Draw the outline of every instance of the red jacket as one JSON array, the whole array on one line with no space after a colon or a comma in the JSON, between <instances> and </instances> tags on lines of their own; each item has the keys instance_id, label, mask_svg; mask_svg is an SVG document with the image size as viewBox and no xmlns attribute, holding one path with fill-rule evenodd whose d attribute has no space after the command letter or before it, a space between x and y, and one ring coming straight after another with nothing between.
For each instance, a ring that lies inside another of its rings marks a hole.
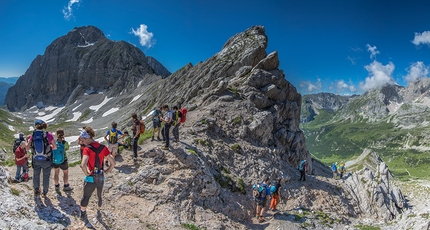
<instances>
[{"instance_id":1,"label":"red jacket","mask_svg":"<svg viewBox=\"0 0 430 230\"><path fill-rule=\"evenodd\" d=\"M26 152L25 148L21 148L21 146L20 146L16 149L15 154L15 162L17 166L22 166L26 165L27 161L27 158L22 159L18 161L17 159L19 159L25 156Z\"/></svg>"}]
</instances>

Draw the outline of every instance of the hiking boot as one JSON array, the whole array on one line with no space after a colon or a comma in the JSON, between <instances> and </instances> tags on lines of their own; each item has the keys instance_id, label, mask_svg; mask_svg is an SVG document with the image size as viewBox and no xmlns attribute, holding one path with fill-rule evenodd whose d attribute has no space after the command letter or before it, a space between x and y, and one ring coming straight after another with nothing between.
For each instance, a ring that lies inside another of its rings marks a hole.
<instances>
[{"instance_id":1,"label":"hiking boot","mask_svg":"<svg viewBox=\"0 0 430 230\"><path fill-rule=\"evenodd\" d=\"M94 228L90 222L89 222L86 211L81 211L80 218L85 224L86 227L91 229L95 229Z\"/></svg>"},{"instance_id":2,"label":"hiking boot","mask_svg":"<svg viewBox=\"0 0 430 230\"><path fill-rule=\"evenodd\" d=\"M258 219L259 223L261 223L265 221L266 220L262 217L259 217Z\"/></svg>"},{"instance_id":3,"label":"hiking boot","mask_svg":"<svg viewBox=\"0 0 430 230\"><path fill-rule=\"evenodd\" d=\"M56 186L58 185L55 185L55 189L56 193L60 193L60 185Z\"/></svg>"},{"instance_id":4,"label":"hiking boot","mask_svg":"<svg viewBox=\"0 0 430 230\"><path fill-rule=\"evenodd\" d=\"M165 146L161 147L162 150L169 150L169 147Z\"/></svg>"},{"instance_id":5,"label":"hiking boot","mask_svg":"<svg viewBox=\"0 0 430 230\"><path fill-rule=\"evenodd\" d=\"M38 188L34 190L34 196L39 196L41 193L40 189Z\"/></svg>"},{"instance_id":6,"label":"hiking boot","mask_svg":"<svg viewBox=\"0 0 430 230\"><path fill-rule=\"evenodd\" d=\"M162 142L163 144L167 142L165 141L164 139Z\"/></svg>"},{"instance_id":7,"label":"hiking boot","mask_svg":"<svg viewBox=\"0 0 430 230\"><path fill-rule=\"evenodd\" d=\"M68 191L72 191L74 189L72 187L68 186L64 186L63 191L66 191L64 192Z\"/></svg>"},{"instance_id":8,"label":"hiking boot","mask_svg":"<svg viewBox=\"0 0 430 230\"><path fill-rule=\"evenodd\" d=\"M154 141L154 137L153 135L151 141Z\"/></svg>"},{"instance_id":9,"label":"hiking boot","mask_svg":"<svg viewBox=\"0 0 430 230\"><path fill-rule=\"evenodd\" d=\"M157 140L160 141L161 141L161 139L158 135Z\"/></svg>"}]
</instances>

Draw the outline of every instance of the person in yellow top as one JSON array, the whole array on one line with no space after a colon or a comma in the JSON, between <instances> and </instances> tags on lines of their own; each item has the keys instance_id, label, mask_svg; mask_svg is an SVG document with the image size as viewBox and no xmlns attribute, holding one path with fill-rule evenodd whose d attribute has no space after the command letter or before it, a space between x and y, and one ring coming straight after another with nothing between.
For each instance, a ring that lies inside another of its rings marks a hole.
<instances>
[{"instance_id":1,"label":"person in yellow top","mask_svg":"<svg viewBox=\"0 0 430 230\"><path fill-rule=\"evenodd\" d=\"M340 175L340 178L341 180L345 171L345 166L342 162L338 167L338 171Z\"/></svg>"}]
</instances>

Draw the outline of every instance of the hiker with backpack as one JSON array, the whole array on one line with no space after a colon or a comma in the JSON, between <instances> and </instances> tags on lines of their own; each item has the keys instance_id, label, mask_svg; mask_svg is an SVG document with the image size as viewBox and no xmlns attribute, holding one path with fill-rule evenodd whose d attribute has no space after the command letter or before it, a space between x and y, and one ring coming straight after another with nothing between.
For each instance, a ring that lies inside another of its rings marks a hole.
<instances>
[{"instance_id":1,"label":"hiker with backpack","mask_svg":"<svg viewBox=\"0 0 430 230\"><path fill-rule=\"evenodd\" d=\"M271 211L276 211L277 204L278 204L280 199L281 183L281 178L278 178L275 183L271 185L270 190L272 197L269 209L273 210Z\"/></svg>"},{"instance_id":2,"label":"hiker with backpack","mask_svg":"<svg viewBox=\"0 0 430 230\"><path fill-rule=\"evenodd\" d=\"M152 114L152 125L153 123L152 137L151 141L154 141L154 135L156 129L157 131L157 139L158 141L162 140L160 138L161 122L160 119L162 116L162 111L161 113L162 107L158 108L155 108Z\"/></svg>"},{"instance_id":3,"label":"hiker with backpack","mask_svg":"<svg viewBox=\"0 0 430 230\"><path fill-rule=\"evenodd\" d=\"M141 133L141 125L140 121L137 117L137 114L133 112L131 116L133 120L132 132L133 131L133 140L132 144L133 148L133 158L135 162L137 159L138 141L139 138Z\"/></svg>"},{"instance_id":4,"label":"hiker with backpack","mask_svg":"<svg viewBox=\"0 0 430 230\"><path fill-rule=\"evenodd\" d=\"M31 149L32 153L32 165L34 173L33 174L33 181L34 195L37 196L41 194L40 185L40 175L43 171L43 193L44 197L48 193L49 187L50 178L52 166L52 150L55 150L57 148L55 140L53 135L49 132L43 131L47 128L47 124L41 120L35 120L35 129L32 135L27 136L27 143L26 148Z\"/></svg>"},{"instance_id":5,"label":"hiker with backpack","mask_svg":"<svg viewBox=\"0 0 430 230\"><path fill-rule=\"evenodd\" d=\"M16 181L20 182L22 181L21 176L22 175L26 173L27 173L27 159L31 157L26 153L26 143L25 141L21 141L21 142L17 149L16 147L15 154L15 161L17 168L17 170L15 178ZM22 170L22 174L21 172Z\"/></svg>"},{"instance_id":6,"label":"hiker with backpack","mask_svg":"<svg viewBox=\"0 0 430 230\"><path fill-rule=\"evenodd\" d=\"M302 160L299 165L298 169L300 173L300 179L298 180L303 181L301 180L306 181L306 169L307 165L306 160Z\"/></svg>"},{"instance_id":7,"label":"hiker with backpack","mask_svg":"<svg viewBox=\"0 0 430 230\"><path fill-rule=\"evenodd\" d=\"M116 122L112 122L111 124L112 128L106 132L106 134L104 137L104 138L108 144L108 148L113 158L114 160L115 158L119 148L118 140L122 138L123 138L123 133L119 130L117 128L117 124ZM120 137L118 136L121 135Z\"/></svg>"},{"instance_id":8,"label":"hiker with backpack","mask_svg":"<svg viewBox=\"0 0 430 230\"><path fill-rule=\"evenodd\" d=\"M256 217L260 223L265 221L264 217L263 216L265 211L267 200L270 195L270 190L268 186L268 184L269 178L265 178L263 182L259 184L253 186L253 195L255 199L256 203Z\"/></svg>"},{"instance_id":9,"label":"hiker with backpack","mask_svg":"<svg viewBox=\"0 0 430 230\"><path fill-rule=\"evenodd\" d=\"M172 124L173 126L172 133L174 138L174 142L178 143L179 141L179 127L181 123L182 117L182 112L178 110L178 106L174 106L173 108L174 112L173 110Z\"/></svg>"},{"instance_id":10,"label":"hiker with backpack","mask_svg":"<svg viewBox=\"0 0 430 230\"><path fill-rule=\"evenodd\" d=\"M14 140L13 148L13 152L15 155L16 150L20 145L22 141L26 142L26 140L24 134L25 133L20 132L17 139ZM29 158L25 159L26 161L26 165L28 169L29 162L28 159Z\"/></svg>"},{"instance_id":11,"label":"hiker with backpack","mask_svg":"<svg viewBox=\"0 0 430 230\"><path fill-rule=\"evenodd\" d=\"M62 170L63 174L63 191L70 191L74 189L69 185L68 178L68 167L69 169L68 162L66 152L69 148L69 144L64 138L64 130L62 129L57 129L56 134L57 138L56 143L57 147L56 149L52 151L52 157L54 172L54 178L55 190L58 194L60 191L60 186L59 179L60 169Z\"/></svg>"},{"instance_id":12,"label":"hiker with backpack","mask_svg":"<svg viewBox=\"0 0 430 230\"><path fill-rule=\"evenodd\" d=\"M338 171L337 170L337 164L339 163L335 162L337 163L333 163L331 167L333 174L333 178L336 179Z\"/></svg>"},{"instance_id":13,"label":"hiker with backpack","mask_svg":"<svg viewBox=\"0 0 430 230\"><path fill-rule=\"evenodd\" d=\"M85 176L83 190L83 194L82 198L80 202L80 211L81 209L80 219L84 222L86 227L93 228L91 224L88 219L86 210L91 196L93 192L97 189L98 205L98 216L100 213L100 209L102 205L102 192L104 184L104 175L110 172L114 169L115 162L107 147L99 143L94 140L95 134L94 130L90 127L84 127L80 134L81 142L83 144L86 146L83 151L83 156L81 164L81 168ZM107 159L109 163L109 166L105 171L103 165L105 159Z\"/></svg>"},{"instance_id":14,"label":"hiker with backpack","mask_svg":"<svg viewBox=\"0 0 430 230\"><path fill-rule=\"evenodd\" d=\"M170 141L169 132L172 122L173 115L171 111L168 106L166 104L162 106L162 108L166 113L164 118L160 118L160 120L164 122L164 125L161 132L162 132L163 142L161 143L165 143L165 147L164 145L161 149L165 150L169 150L169 145Z\"/></svg>"},{"instance_id":15,"label":"hiker with backpack","mask_svg":"<svg viewBox=\"0 0 430 230\"><path fill-rule=\"evenodd\" d=\"M339 174L341 180L343 177L343 175L345 171L345 167L343 163L341 163L338 168L338 171L340 175Z\"/></svg>"}]
</instances>

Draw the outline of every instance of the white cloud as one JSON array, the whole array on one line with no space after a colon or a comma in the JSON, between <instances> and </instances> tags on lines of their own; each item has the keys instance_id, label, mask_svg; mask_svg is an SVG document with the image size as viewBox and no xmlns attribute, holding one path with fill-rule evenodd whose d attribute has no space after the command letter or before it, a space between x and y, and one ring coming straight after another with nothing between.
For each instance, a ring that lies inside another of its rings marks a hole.
<instances>
[{"instance_id":1,"label":"white cloud","mask_svg":"<svg viewBox=\"0 0 430 230\"><path fill-rule=\"evenodd\" d=\"M347 58L351 63L352 65L356 65L356 59L357 58L348 56Z\"/></svg>"},{"instance_id":2,"label":"white cloud","mask_svg":"<svg viewBox=\"0 0 430 230\"><path fill-rule=\"evenodd\" d=\"M147 27L145 24L141 24L140 27L135 30L132 27L132 31L131 33L138 37L139 37L139 43L143 46L149 48L153 45L155 44L155 40L153 38L153 33L147 31Z\"/></svg>"},{"instance_id":3,"label":"white cloud","mask_svg":"<svg viewBox=\"0 0 430 230\"><path fill-rule=\"evenodd\" d=\"M307 92L314 92L318 91L322 89L322 86L321 79L318 78L317 82L304 81L300 83L300 88L304 89Z\"/></svg>"},{"instance_id":4,"label":"white cloud","mask_svg":"<svg viewBox=\"0 0 430 230\"><path fill-rule=\"evenodd\" d=\"M373 88L378 88L383 86L387 84L391 84L395 83L392 77L392 74L395 68L395 65L391 62L384 66L380 62L376 61L373 61L372 63L364 67L369 73L369 77L365 78L365 82L360 82L359 86L361 90L366 91Z\"/></svg>"},{"instance_id":5,"label":"white cloud","mask_svg":"<svg viewBox=\"0 0 430 230\"><path fill-rule=\"evenodd\" d=\"M422 44L426 44L430 46L430 31L426 31L421 34L419 33L415 33L415 36L413 41L411 42L416 45Z\"/></svg>"},{"instance_id":6,"label":"white cloud","mask_svg":"<svg viewBox=\"0 0 430 230\"><path fill-rule=\"evenodd\" d=\"M64 9L62 11L63 14L65 19L68 20L73 16L73 12L72 8L73 4L78 3L79 5L80 0L70 0L67 7L64 7Z\"/></svg>"},{"instance_id":7,"label":"white cloud","mask_svg":"<svg viewBox=\"0 0 430 230\"><path fill-rule=\"evenodd\" d=\"M418 79L423 77L427 77L429 73L429 69L430 69L427 65L426 67L423 62L417 62L412 64L411 65L408 69L407 68L408 74L403 78L407 81L414 81Z\"/></svg>"},{"instance_id":8,"label":"white cloud","mask_svg":"<svg viewBox=\"0 0 430 230\"><path fill-rule=\"evenodd\" d=\"M334 87L336 92L339 93L344 93L346 91L350 91L348 92L355 93L357 91L355 86L354 85L351 80L348 83L343 80L339 80L334 83L335 85Z\"/></svg>"},{"instance_id":9,"label":"white cloud","mask_svg":"<svg viewBox=\"0 0 430 230\"><path fill-rule=\"evenodd\" d=\"M376 46L372 46L368 44L366 46L368 51L371 53L370 56L371 59L376 59L376 55L381 53L378 51Z\"/></svg>"}]
</instances>

